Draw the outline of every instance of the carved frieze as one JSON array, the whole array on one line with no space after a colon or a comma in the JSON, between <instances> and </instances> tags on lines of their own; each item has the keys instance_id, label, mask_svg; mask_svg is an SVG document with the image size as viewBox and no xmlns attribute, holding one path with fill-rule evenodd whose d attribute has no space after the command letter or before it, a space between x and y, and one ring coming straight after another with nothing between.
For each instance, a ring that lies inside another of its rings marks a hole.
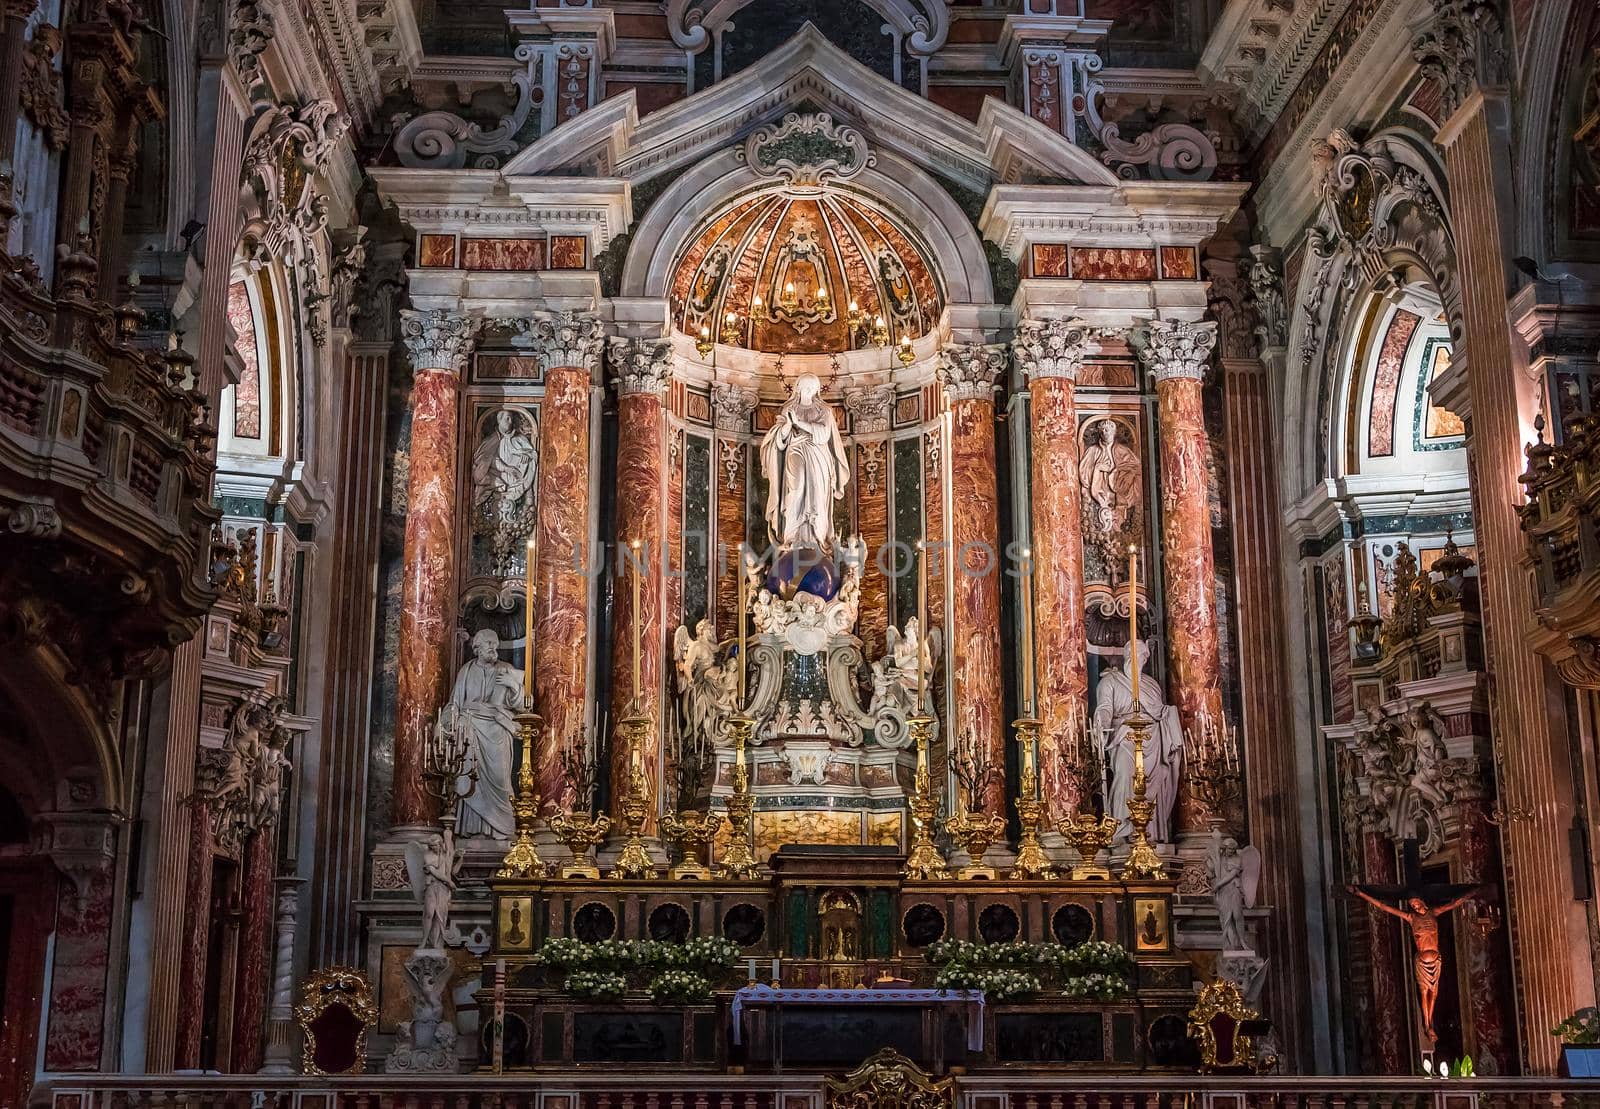
<instances>
[{"instance_id":1,"label":"carved frieze","mask_svg":"<svg viewBox=\"0 0 1600 1109\"><path fill-rule=\"evenodd\" d=\"M852 419L852 430L857 435L883 434L890 431L895 392L892 385L851 388L844 393L844 404Z\"/></svg>"},{"instance_id":2,"label":"carved frieze","mask_svg":"<svg viewBox=\"0 0 1600 1109\"><path fill-rule=\"evenodd\" d=\"M716 429L731 434L742 434L749 430L750 415L756 406L758 398L754 391L744 387L726 383L715 383L711 388L711 398Z\"/></svg>"}]
</instances>

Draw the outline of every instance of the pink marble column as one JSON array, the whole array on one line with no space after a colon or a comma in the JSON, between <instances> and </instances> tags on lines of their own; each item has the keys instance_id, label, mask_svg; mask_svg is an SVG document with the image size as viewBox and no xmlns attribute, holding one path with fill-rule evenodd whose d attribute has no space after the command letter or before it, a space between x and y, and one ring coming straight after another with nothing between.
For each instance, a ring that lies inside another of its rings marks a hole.
<instances>
[{"instance_id":1,"label":"pink marble column","mask_svg":"<svg viewBox=\"0 0 1600 1109\"><path fill-rule=\"evenodd\" d=\"M571 811L575 800L559 759L565 742L581 740L587 692L589 582L582 569L594 564L589 522L591 469L590 396L592 374L598 367L604 340L598 317L571 313L535 321L533 331L545 369L545 392L540 407L538 560L535 611L535 703L544 720L545 733L536 758L541 797L545 811Z\"/></svg>"},{"instance_id":2,"label":"pink marble column","mask_svg":"<svg viewBox=\"0 0 1600 1109\"><path fill-rule=\"evenodd\" d=\"M988 773L982 791L969 802L975 811L1006 815L1005 764L1006 725L1001 684L1000 617L1000 583L1004 569L999 533L996 467L994 389L1006 363L1005 347L972 344L947 346L941 353L941 375L953 416L951 451L952 513L949 532L954 603L950 618L955 686L955 713L950 736L951 748L972 759L980 771Z\"/></svg>"},{"instance_id":3,"label":"pink marble column","mask_svg":"<svg viewBox=\"0 0 1600 1109\"><path fill-rule=\"evenodd\" d=\"M1203 720L1220 729L1223 721L1208 487L1208 442L1202 407L1202 385L1217 336L1215 322L1154 321L1131 337L1155 383L1159 416L1163 562L1166 597L1165 625L1170 673L1170 697L1177 706L1187 742L1200 735ZM1180 833L1202 833L1213 813L1186 788L1187 774L1180 782L1176 828Z\"/></svg>"},{"instance_id":4,"label":"pink marble column","mask_svg":"<svg viewBox=\"0 0 1600 1109\"><path fill-rule=\"evenodd\" d=\"M1033 713L1040 721L1040 781L1042 795L1054 815L1063 816L1078 810L1077 780L1062 754L1073 746L1087 706L1088 684L1080 506L1079 460L1075 384L1085 357L1099 350L1087 324L1074 318L1023 322L1018 329L1013 351L1028 380L1030 394L1032 539L1036 702Z\"/></svg>"},{"instance_id":5,"label":"pink marble column","mask_svg":"<svg viewBox=\"0 0 1600 1109\"><path fill-rule=\"evenodd\" d=\"M448 311L403 311L400 329L415 371L410 404L412 417L409 454L407 512L403 552L403 579L400 621L392 821L397 826L424 824L433 818L435 805L422 784L423 746L435 713L446 696L453 651L457 456L457 410L460 373L465 369L478 326L477 319Z\"/></svg>"},{"instance_id":6,"label":"pink marble column","mask_svg":"<svg viewBox=\"0 0 1600 1109\"><path fill-rule=\"evenodd\" d=\"M277 826L275 820L251 833L244 844L240 896L241 913L230 1069L235 1073L255 1073L260 1069L263 1057L267 995L269 986L269 959L274 917L274 876L277 841Z\"/></svg>"},{"instance_id":7,"label":"pink marble column","mask_svg":"<svg viewBox=\"0 0 1600 1109\"><path fill-rule=\"evenodd\" d=\"M199 1067L204 1016L205 978L208 959L208 935L211 916L214 851L209 804L198 794L190 804L189 849L185 880L177 1004L174 1064L177 1069L193 1069Z\"/></svg>"},{"instance_id":8,"label":"pink marble column","mask_svg":"<svg viewBox=\"0 0 1600 1109\"><path fill-rule=\"evenodd\" d=\"M662 686L665 643L662 611L665 546L666 428L664 397L670 378L671 346L664 341L613 338L610 350L614 384L618 392L617 543L625 550L635 541L644 560L638 621L639 650L638 701L634 701L635 612L633 602L636 565L625 556L613 583L611 718L614 739L611 750L612 818L620 820L620 803L625 798L632 754L619 740L616 723L635 714L651 721L641 756L642 771L659 804L661 761ZM656 805L652 805L646 832L654 835Z\"/></svg>"},{"instance_id":9,"label":"pink marble column","mask_svg":"<svg viewBox=\"0 0 1600 1109\"><path fill-rule=\"evenodd\" d=\"M1489 801L1481 796L1459 802L1458 881L1482 883L1490 888L1460 910L1456 917L1456 935L1466 953L1468 989L1461 1002L1469 1015L1467 1048L1483 1073L1507 1074L1515 1072L1517 1051L1510 1011L1504 1000L1514 995L1503 906L1499 891L1502 874L1498 833L1489 820ZM1477 920L1489 921L1489 926L1478 927Z\"/></svg>"},{"instance_id":10,"label":"pink marble column","mask_svg":"<svg viewBox=\"0 0 1600 1109\"><path fill-rule=\"evenodd\" d=\"M1367 1016L1374 1061L1382 1074L1407 1074L1410 1068L1407 1012L1409 1004L1407 975L1401 961L1399 932L1404 926L1393 918L1364 903L1357 903L1352 897L1349 912L1366 914L1371 1011ZM1371 884L1392 884L1398 880L1395 851L1391 842L1378 830L1367 829L1362 832L1364 882Z\"/></svg>"}]
</instances>

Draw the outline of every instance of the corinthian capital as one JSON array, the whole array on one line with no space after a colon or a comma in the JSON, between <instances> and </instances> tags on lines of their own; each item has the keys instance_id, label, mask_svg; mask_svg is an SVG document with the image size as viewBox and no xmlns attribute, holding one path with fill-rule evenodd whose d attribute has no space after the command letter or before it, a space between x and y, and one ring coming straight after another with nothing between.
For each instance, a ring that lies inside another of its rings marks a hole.
<instances>
[{"instance_id":1,"label":"corinthian capital","mask_svg":"<svg viewBox=\"0 0 1600 1109\"><path fill-rule=\"evenodd\" d=\"M665 391L670 378L672 354L671 345L667 340L614 337L609 340L609 359L613 372L614 384L620 396L645 395L661 396Z\"/></svg>"},{"instance_id":2,"label":"corinthian capital","mask_svg":"<svg viewBox=\"0 0 1600 1109\"><path fill-rule=\"evenodd\" d=\"M1475 88L1494 85L1502 79L1504 66L1504 45L1503 26L1496 4L1490 0L1433 0L1433 17L1422 24L1412 46L1412 54L1424 76L1439 84L1446 117L1453 114L1470 96Z\"/></svg>"},{"instance_id":3,"label":"corinthian capital","mask_svg":"<svg viewBox=\"0 0 1600 1109\"><path fill-rule=\"evenodd\" d=\"M894 388L889 385L863 387L849 390L844 395L844 404L853 417L853 431L858 434L870 434L887 432L890 428L895 394Z\"/></svg>"},{"instance_id":4,"label":"corinthian capital","mask_svg":"<svg viewBox=\"0 0 1600 1109\"><path fill-rule=\"evenodd\" d=\"M1095 329L1082 319L1024 320L1019 324L1012 348L1018 364L1028 378L1057 378L1075 382L1087 357L1100 352Z\"/></svg>"},{"instance_id":5,"label":"corinthian capital","mask_svg":"<svg viewBox=\"0 0 1600 1109\"><path fill-rule=\"evenodd\" d=\"M401 338L408 350L414 370L443 369L460 374L465 369L481 325L481 318L447 310L402 310L401 315Z\"/></svg>"},{"instance_id":6,"label":"corinthian capital","mask_svg":"<svg viewBox=\"0 0 1600 1109\"><path fill-rule=\"evenodd\" d=\"M1216 322L1162 321L1156 320L1130 331L1129 339L1156 382L1178 379L1204 380L1217 339L1217 326Z\"/></svg>"},{"instance_id":7,"label":"corinthian capital","mask_svg":"<svg viewBox=\"0 0 1600 1109\"><path fill-rule=\"evenodd\" d=\"M597 369L604 349L604 337L600 319L596 314L568 311L548 315L536 316L530 322L528 331L535 353L545 371L557 368L581 368L591 373Z\"/></svg>"},{"instance_id":8,"label":"corinthian capital","mask_svg":"<svg viewBox=\"0 0 1600 1109\"><path fill-rule=\"evenodd\" d=\"M945 389L954 401L973 400L990 400L1006 363L1006 347L1002 345L970 344L950 344L940 350L940 376Z\"/></svg>"},{"instance_id":9,"label":"corinthian capital","mask_svg":"<svg viewBox=\"0 0 1600 1109\"><path fill-rule=\"evenodd\" d=\"M748 431L750 414L758 402L757 393L744 387L726 383L717 383L711 387L711 400L714 412L715 424L718 430L733 433Z\"/></svg>"}]
</instances>

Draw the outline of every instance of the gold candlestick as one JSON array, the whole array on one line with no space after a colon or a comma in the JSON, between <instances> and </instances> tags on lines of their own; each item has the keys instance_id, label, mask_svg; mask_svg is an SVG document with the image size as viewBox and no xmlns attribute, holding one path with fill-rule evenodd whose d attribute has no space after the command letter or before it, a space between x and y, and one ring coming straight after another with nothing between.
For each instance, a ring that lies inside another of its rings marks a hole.
<instances>
[{"instance_id":1,"label":"gold candlestick","mask_svg":"<svg viewBox=\"0 0 1600 1109\"><path fill-rule=\"evenodd\" d=\"M933 717L919 715L908 719L907 726L917 750L917 761L912 794L908 804L913 826L913 839L906 863L905 877L910 880L936 881L949 878L948 864L933 840L932 834L938 806L932 794L928 760L928 748Z\"/></svg>"},{"instance_id":2,"label":"gold candlestick","mask_svg":"<svg viewBox=\"0 0 1600 1109\"><path fill-rule=\"evenodd\" d=\"M1138 549L1136 544L1129 544L1129 625L1128 648L1129 656L1134 661L1130 679L1132 700L1137 711L1140 698L1140 671L1142 667L1138 657L1137 596L1137 579Z\"/></svg>"},{"instance_id":3,"label":"gold candlestick","mask_svg":"<svg viewBox=\"0 0 1600 1109\"><path fill-rule=\"evenodd\" d=\"M571 853L571 859L562 865L559 872L562 878L581 878L598 879L602 876L592 854L595 845L604 839L611 826L611 820L605 815L596 816L583 813L559 815L550 818L547 823L558 839Z\"/></svg>"},{"instance_id":4,"label":"gold candlestick","mask_svg":"<svg viewBox=\"0 0 1600 1109\"><path fill-rule=\"evenodd\" d=\"M737 625L738 631L737 706L743 712L746 704L747 666L747 626L746 615L748 603L748 570L745 559L745 545L741 542L738 546L739 576Z\"/></svg>"},{"instance_id":5,"label":"gold candlestick","mask_svg":"<svg viewBox=\"0 0 1600 1109\"><path fill-rule=\"evenodd\" d=\"M1015 801L1020 827L1016 860L1010 875L1011 879L1053 879L1058 875L1040 843L1039 831L1043 824L1046 806L1039 798L1038 774L1032 752L1038 738L1041 722L1032 718L1021 718L1012 723L1023 752L1022 773L1018 797Z\"/></svg>"},{"instance_id":6,"label":"gold candlestick","mask_svg":"<svg viewBox=\"0 0 1600 1109\"><path fill-rule=\"evenodd\" d=\"M665 837L680 845L681 854L679 862L668 869L667 878L674 880L711 880L712 872L701 859L702 851L709 852L713 839L724 823L722 817L693 810L677 814L668 814L661 819L660 825Z\"/></svg>"},{"instance_id":7,"label":"gold candlestick","mask_svg":"<svg viewBox=\"0 0 1600 1109\"><path fill-rule=\"evenodd\" d=\"M536 776L533 767L533 755L536 733L542 721L539 715L530 710L517 714L522 738L522 763L519 771L517 796L512 805L516 829L514 841L507 851L496 877L503 878L532 878L545 876L545 864L538 852L534 836L538 821L539 800Z\"/></svg>"},{"instance_id":8,"label":"gold candlestick","mask_svg":"<svg viewBox=\"0 0 1600 1109\"><path fill-rule=\"evenodd\" d=\"M650 720L640 717L631 717L620 722L618 726L632 752L632 768L629 778L629 793L621 805L625 839L622 849L607 877L611 879L651 879L657 877L657 871L642 840L642 832L648 816L650 800L650 789L638 755L649 731Z\"/></svg>"},{"instance_id":9,"label":"gold candlestick","mask_svg":"<svg viewBox=\"0 0 1600 1109\"><path fill-rule=\"evenodd\" d=\"M525 704L531 707L533 698L534 668L533 652L535 575L537 562L537 546L535 536L529 535L526 544L525 569L525 620L524 675L523 689Z\"/></svg>"},{"instance_id":10,"label":"gold candlestick","mask_svg":"<svg viewBox=\"0 0 1600 1109\"><path fill-rule=\"evenodd\" d=\"M1072 881L1109 880L1111 876L1109 869L1097 863L1100 854L1111 844L1119 823L1109 815L1096 818L1090 813L1080 813L1061 818L1056 823L1057 830L1071 845L1081 861L1071 868L1069 876Z\"/></svg>"},{"instance_id":11,"label":"gold candlestick","mask_svg":"<svg viewBox=\"0 0 1600 1109\"><path fill-rule=\"evenodd\" d=\"M944 823L945 830L959 843L968 855L968 864L957 869L956 877L962 880L998 878L995 868L985 865L982 860L991 844L1005 832L1005 819L996 813L987 817L964 808L957 815L947 818Z\"/></svg>"},{"instance_id":12,"label":"gold candlestick","mask_svg":"<svg viewBox=\"0 0 1600 1109\"><path fill-rule=\"evenodd\" d=\"M758 866L751 845L751 828L754 804L750 791L745 758L746 747L753 734L755 721L747 716L737 715L729 720L729 730L735 742L734 793L725 802L730 833L719 868L720 877L734 879L747 879L757 876Z\"/></svg>"},{"instance_id":13,"label":"gold candlestick","mask_svg":"<svg viewBox=\"0 0 1600 1109\"><path fill-rule=\"evenodd\" d=\"M1162 879L1166 877L1164 867L1148 837L1148 830L1156 805L1147 798L1147 778L1144 759L1144 743L1154 722L1138 708L1136 704L1134 715L1127 720L1134 744L1135 761L1132 794L1128 804L1129 820L1133 834L1128 857L1124 864L1121 875L1123 880Z\"/></svg>"},{"instance_id":14,"label":"gold candlestick","mask_svg":"<svg viewBox=\"0 0 1600 1109\"><path fill-rule=\"evenodd\" d=\"M632 620L633 628L632 677L633 707L636 713L642 711L641 696L641 650L642 618L641 607L642 563L639 557L640 543L636 538L630 545L633 555Z\"/></svg>"},{"instance_id":15,"label":"gold candlestick","mask_svg":"<svg viewBox=\"0 0 1600 1109\"><path fill-rule=\"evenodd\" d=\"M1032 581L1033 572L1031 548L1024 548L1021 555L1025 563L1022 573L1022 583L1021 626L1022 630L1021 657L1021 708L1026 717L1031 717L1035 710L1035 662ZM1036 727L1033 733L1036 738L1038 733Z\"/></svg>"}]
</instances>

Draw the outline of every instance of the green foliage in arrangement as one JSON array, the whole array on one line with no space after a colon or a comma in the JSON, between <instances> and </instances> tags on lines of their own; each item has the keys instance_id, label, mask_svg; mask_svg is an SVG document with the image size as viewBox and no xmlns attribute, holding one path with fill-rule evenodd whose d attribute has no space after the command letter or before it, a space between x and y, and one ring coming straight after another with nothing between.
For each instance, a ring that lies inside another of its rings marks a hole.
<instances>
[{"instance_id":1,"label":"green foliage in arrangement","mask_svg":"<svg viewBox=\"0 0 1600 1109\"><path fill-rule=\"evenodd\" d=\"M934 980L936 988L982 990L991 1000L1005 1000L1041 993L1049 986L1070 999L1114 1000L1128 994L1135 961L1120 944L1092 940L1072 947L1054 943L1037 944L1020 941L992 944L944 939L928 948L927 959L939 967Z\"/></svg>"},{"instance_id":2,"label":"green foliage in arrangement","mask_svg":"<svg viewBox=\"0 0 1600 1109\"><path fill-rule=\"evenodd\" d=\"M615 1001L631 991L645 991L660 1004L697 1004L709 1001L716 986L729 980L741 949L731 941L718 937L700 937L681 943L611 940L588 943L569 938L547 939L534 961L561 978L561 991L581 1000Z\"/></svg>"},{"instance_id":3,"label":"green foliage in arrangement","mask_svg":"<svg viewBox=\"0 0 1600 1109\"><path fill-rule=\"evenodd\" d=\"M1567 1044L1584 1046L1600 1044L1600 1009L1592 1006L1579 1009L1566 1018L1552 1029L1552 1034Z\"/></svg>"}]
</instances>

